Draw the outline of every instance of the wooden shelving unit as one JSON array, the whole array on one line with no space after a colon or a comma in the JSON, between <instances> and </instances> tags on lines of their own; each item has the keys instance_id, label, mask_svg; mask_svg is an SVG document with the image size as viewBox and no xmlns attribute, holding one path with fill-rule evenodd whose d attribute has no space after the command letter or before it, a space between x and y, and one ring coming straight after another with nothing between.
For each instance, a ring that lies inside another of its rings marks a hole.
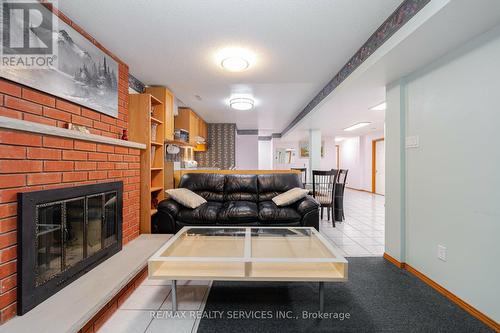
<instances>
[{"instance_id":1,"label":"wooden shelving unit","mask_svg":"<svg viewBox=\"0 0 500 333\"><path fill-rule=\"evenodd\" d=\"M174 139L174 95L167 88L160 86L151 86L146 88L146 93L150 94L163 103L164 114L163 118L157 119L164 122L165 139Z\"/></svg>"},{"instance_id":2,"label":"wooden shelving unit","mask_svg":"<svg viewBox=\"0 0 500 333\"><path fill-rule=\"evenodd\" d=\"M162 102L150 94L129 94L129 138L134 141L146 144L146 149L141 151L140 161L141 167L141 178L140 233L151 233L151 217L157 212L155 204L164 199L165 194L164 189L164 150L163 143L165 140L165 110Z\"/></svg>"},{"instance_id":3,"label":"wooden shelving unit","mask_svg":"<svg viewBox=\"0 0 500 333\"><path fill-rule=\"evenodd\" d=\"M190 148L194 148L196 146L187 142L179 140L165 140L165 144L170 144L177 145L177 146L186 148L186 147Z\"/></svg>"},{"instance_id":4,"label":"wooden shelving unit","mask_svg":"<svg viewBox=\"0 0 500 333\"><path fill-rule=\"evenodd\" d=\"M153 121L163 121L165 133L163 141L157 140L155 141L164 144L176 144L181 146L190 145L187 143L180 142L174 140L174 103L175 97L171 91L165 87L161 86L151 86L146 88L146 92L152 95L163 103L163 110L164 118L160 119L156 119ZM168 189L173 188L173 162L166 162L164 166L164 189Z\"/></svg>"}]
</instances>

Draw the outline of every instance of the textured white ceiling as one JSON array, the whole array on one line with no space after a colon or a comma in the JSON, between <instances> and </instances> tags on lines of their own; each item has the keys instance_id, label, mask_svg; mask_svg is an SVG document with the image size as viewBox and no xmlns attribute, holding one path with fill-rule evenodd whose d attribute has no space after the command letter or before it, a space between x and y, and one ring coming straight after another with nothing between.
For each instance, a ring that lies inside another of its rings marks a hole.
<instances>
[{"instance_id":1,"label":"textured white ceiling","mask_svg":"<svg viewBox=\"0 0 500 333\"><path fill-rule=\"evenodd\" d=\"M130 72L145 83L169 86L183 103L192 107L209 122L235 122L239 128L268 130L272 132L281 132L312 98L333 76L381 24L400 4L401 0L254 0L249 1L217 0L209 1L189 0L59 0L58 5L61 10L130 66ZM214 63L214 55L217 50L229 46L240 46L253 50L257 55L257 61L254 67L242 73L225 73ZM231 110L225 103L232 93L252 93L257 101L255 109L249 112ZM201 96L201 101L194 96Z\"/></svg>"}]
</instances>

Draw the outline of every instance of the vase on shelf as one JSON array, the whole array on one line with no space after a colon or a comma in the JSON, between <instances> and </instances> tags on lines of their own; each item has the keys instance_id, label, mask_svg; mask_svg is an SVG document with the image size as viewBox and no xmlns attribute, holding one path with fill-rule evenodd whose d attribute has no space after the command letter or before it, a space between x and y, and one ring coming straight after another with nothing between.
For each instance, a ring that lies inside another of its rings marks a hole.
<instances>
[{"instance_id":1,"label":"vase on shelf","mask_svg":"<svg viewBox=\"0 0 500 333\"><path fill-rule=\"evenodd\" d=\"M122 134L121 139L124 140L128 141L128 134L127 129L123 129L123 130Z\"/></svg>"}]
</instances>

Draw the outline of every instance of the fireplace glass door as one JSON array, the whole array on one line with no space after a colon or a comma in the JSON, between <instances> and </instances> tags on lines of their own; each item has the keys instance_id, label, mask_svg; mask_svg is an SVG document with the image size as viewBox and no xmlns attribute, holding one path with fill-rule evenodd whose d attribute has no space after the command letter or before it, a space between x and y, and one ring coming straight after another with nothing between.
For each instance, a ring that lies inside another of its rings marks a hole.
<instances>
[{"instance_id":1,"label":"fireplace glass door","mask_svg":"<svg viewBox=\"0 0 500 333\"><path fill-rule=\"evenodd\" d=\"M99 251L102 247L102 241L103 207L103 195L98 195L96 196L88 197L88 211L87 234L87 255L92 255Z\"/></svg>"},{"instance_id":2,"label":"fireplace glass door","mask_svg":"<svg viewBox=\"0 0 500 333\"><path fill-rule=\"evenodd\" d=\"M85 198L79 198L74 200L70 200L65 203L65 223L63 231L64 253L65 254L64 259L65 263L64 268L66 269L74 265L84 259L85 256L84 251L84 232L85 210Z\"/></svg>"},{"instance_id":3,"label":"fireplace glass door","mask_svg":"<svg viewBox=\"0 0 500 333\"><path fill-rule=\"evenodd\" d=\"M37 222L36 226L37 240L37 254L36 285L40 285L58 274L62 271L62 241L61 237L63 224L62 215L62 203L51 203L49 204L39 205L37 211Z\"/></svg>"},{"instance_id":4,"label":"fireplace glass door","mask_svg":"<svg viewBox=\"0 0 500 333\"><path fill-rule=\"evenodd\" d=\"M22 192L18 193L18 229L19 241L17 247L18 262L17 279L17 288L18 292L17 307L18 314L23 315L64 287L122 249L123 182L119 181L36 191Z\"/></svg>"},{"instance_id":5,"label":"fireplace glass door","mask_svg":"<svg viewBox=\"0 0 500 333\"><path fill-rule=\"evenodd\" d=\"M117 192L111 192L106 194L105 193L104 206L104 211L105 215L104 222L105 220L104 227L104 246L107 247L117 242L118 241L117 226Z\"/></svg>"},{"instance_id":6,"label":"fireplace glass door","mask_svg":"<svg viewBox=\"0 0 500 333\"><path fill-rule=\"evenodd\" d=\"M74 266L83 260L118 242L118 217L117 192L108 192L94 195L37 205L36 218L36 240L37 246L36 269L36 285L39 286L64 271Z\"/></svg>"}]
</instances>

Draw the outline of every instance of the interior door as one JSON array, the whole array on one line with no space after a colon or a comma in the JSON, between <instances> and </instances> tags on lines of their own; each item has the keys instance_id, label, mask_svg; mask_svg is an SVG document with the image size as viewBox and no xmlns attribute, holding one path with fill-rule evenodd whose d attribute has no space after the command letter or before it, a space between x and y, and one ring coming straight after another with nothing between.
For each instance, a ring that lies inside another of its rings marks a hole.
<instances>
[{"instance_id":1,"label":"interior door","mask_svg":"<svg viewBox=\"0 0 500 333\"><path fill-rule=\"evenodd\" d=\"M384 195L385 193L385 140L376 141L376 148L375 146L376 151L375 172L375 185L376 183L375 189L376 193Z\"/></svg>"}]
</instances>

